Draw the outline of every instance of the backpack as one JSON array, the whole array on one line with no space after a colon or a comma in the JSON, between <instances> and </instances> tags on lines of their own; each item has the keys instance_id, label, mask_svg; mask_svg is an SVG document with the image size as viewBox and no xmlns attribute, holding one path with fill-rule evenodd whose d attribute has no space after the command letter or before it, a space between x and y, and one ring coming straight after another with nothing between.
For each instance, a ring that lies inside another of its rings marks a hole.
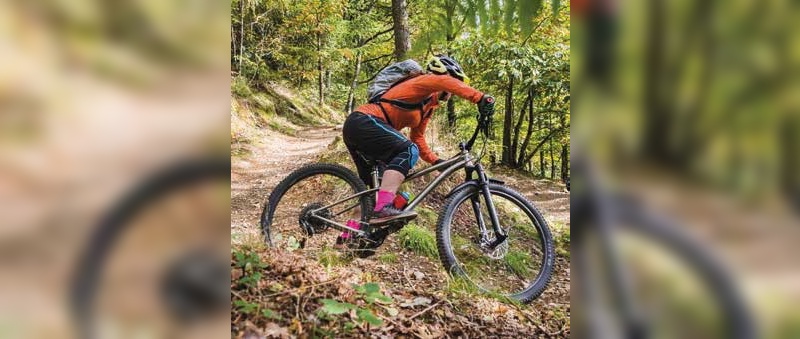
<instances>
[{"instance_id":1,"label":"backpack","mask_svg":"<svg viewBox=\"0 0 800 339\"><path fill-rule=\"evenodd\" d=\"M395 63L385 68L378 73L373 81L368 84L368 103L379 104L385 115L385 109L379 103L385 102L408 110L421 109L431 100L430 96L419 103L409 103L397 100L387 99L381 98L388 90L404 81L415 77L424 73L423 68L414 60L409 59L404 61Z\"/></svg>"}]
</instances>

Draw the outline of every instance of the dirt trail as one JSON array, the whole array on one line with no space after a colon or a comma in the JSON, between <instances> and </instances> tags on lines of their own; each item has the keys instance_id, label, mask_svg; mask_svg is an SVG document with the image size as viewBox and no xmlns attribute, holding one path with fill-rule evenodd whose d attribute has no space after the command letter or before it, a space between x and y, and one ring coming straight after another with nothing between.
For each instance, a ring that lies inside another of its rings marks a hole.
<instances>
[{"instance_id":1,"label":"dirt trail","mask_svg":"<svg viewBox=\"0 0 800 339\"><path fill-rule=\"evenodd\" d=\"M249 147L250 153L243 157L232 157L231 162L231 234L258 234L258 219L263 208L263 204L274 186L287 175L296 168L311 161L334 140L342 132L334 127L316 127L300 131L297 136L289 136L265 129L261 145Z\"/></svg>"}]
</instances>

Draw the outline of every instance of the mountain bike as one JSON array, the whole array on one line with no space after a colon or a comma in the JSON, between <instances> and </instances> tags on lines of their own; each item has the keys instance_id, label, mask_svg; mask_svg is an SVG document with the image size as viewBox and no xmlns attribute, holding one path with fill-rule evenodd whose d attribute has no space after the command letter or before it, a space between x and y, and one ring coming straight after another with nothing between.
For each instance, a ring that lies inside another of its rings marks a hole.
<instances>
[{"instance_id":1,"label":"mountain bike","mask_svg":"<svg viewBox=\"0 0 800 339\"><path fill-rule=\"evenodd\" d=\"M447 194L436 225L436 241L439 258L446 271L454 276L465 278L484 292L497 293L525 303L531 302L543 292L551 278L555 258L553 240L547 223L535 206L519 193L504 185L503 181L488 177L479 160L471 151L478 136L483 131L485 143L492 117L480 117L470 140L460 142L458 154L441 163L409 174L404 182L415 181L435 171L441 172L407 203L403 210L413 210L423 202L435 188L462 169L466 179ZM371 256L387 237L405 227L407 222L396 222L378 226L368 223L378 188L368 189L365 184L354 172L338 164L316 163L301 167L290 174L274 188L265 204L260 221L263 235L270 246L291 250L303 250L307 254L327 258L335 248L336 235L346 231L355 236L347 245L354 254L361 257ZM380 187L380 163L372 162L372 187ZM348 227L347 220L359 223L360 228Z\"/></svg>"}]
</instances>

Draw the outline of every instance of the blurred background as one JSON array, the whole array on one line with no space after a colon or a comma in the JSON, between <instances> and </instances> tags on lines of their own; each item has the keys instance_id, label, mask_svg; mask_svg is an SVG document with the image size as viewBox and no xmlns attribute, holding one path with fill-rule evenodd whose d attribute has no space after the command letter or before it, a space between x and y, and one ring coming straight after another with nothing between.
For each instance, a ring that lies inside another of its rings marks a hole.
<instances>
[{"instance_id":1,"label":"blurred background","mask_svg":"<svg viewBox=\"0 0 800 339\"><path fill-rule=\"evenodd\" d=\"M229 123L229 4L211 1L6 1L0 2L0 200L0 338L50 338L73 337L67 304L71 275L102 217L116 207L124 196L152 176L185 159L206 157L218 153L227 154ZM182 247L188 239L182 232L165 233L162 228L177 226L180 222L157 217L163 227L137 227L150 233L122 232L122 239L139 237L118 256L131 268L137 263L165 261L167 254L143 256ZM205 210L219 212L224 235L213 239L228 247L229 189L226 182L224 190L214 194L225 198ZM197 191L184 194L183 201L201 196ZM154 201L155 207L143 208L149 212L167 205ZM144 273L135 273L143 286ZM189 227L198 221L181 221ZM136 294L126 287L122 293ZM158 224L140 220L144 225Z\"/></svg>"},{"instance_id":2,"label":"blurred background","mask_svg":"<svg viewBox=\"0 0 800 339\"><path fill-rule=\"evenodd\" d=\"M797 260L800 237L800 114L799 101L800 40L798 36L798 3L790 1L680 1L572 0L572 92L576 124L572 124L572 152L581 151L600 174L601 185L610 191L627 193L644 208L672 221L672 227L708 252L730 275L730 282L737 286L759 328L758 337L785 338L800 337L800 265ZM649 291L659 290L662 299L676 300L684 282L691 280L691 274L678 274L659 256L641 256L641 252L624 252L625 241L619 241L620 253L637 253L627 256L632 271L658 275ZM677 313L704 308L704 299L700 298L679 307ZM582 178L573 175L573 217L576 221L575 198ZM634 303L647 303L646 293L634 292ZM572 304L576 310L586 305L587 299L575 298ZM643 284L646 279L631 273L630 280ZM573 251L587 251L591 249L580 247Z\"/></svg>"}]
</instances>

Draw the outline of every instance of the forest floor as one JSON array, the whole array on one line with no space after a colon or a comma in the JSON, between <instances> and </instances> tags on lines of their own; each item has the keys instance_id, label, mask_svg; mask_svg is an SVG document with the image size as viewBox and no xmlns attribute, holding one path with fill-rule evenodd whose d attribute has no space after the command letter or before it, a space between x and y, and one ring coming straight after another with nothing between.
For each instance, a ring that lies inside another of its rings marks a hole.
<instances>
[{"instance_id":1,"label":"forest floor","mask_svg":"<svg viewBox=\"0 0 800 339\"><path fill-rule=\"evenodd\" d=\"M389 237L374 256L331 265L303 256L301 252L290 252L266 248L261 237L258 222L265 200L276 184L293 170L305 164L317 161L334 148L341 131L334 127L315 127L301 130L292 137L264 129L259 144L249 145L247 151L232 157L231 178L232 295L231 336L236 338L345 336L374 337L483 337L487 336L520 337L570 337L569 208L569 195L563 185L546 180L535 180L509 171L495 170L494 174L522 193L539 208L549 223L557 242L557 257L553 276L548 287L542 295L529 305L511 303L460 288L449 278L436 257L420 255L400 244L395 234ZM374 302L375 295L381 296L386 301ZM334 312L320 312L324 305ZM434 203L431 209L438 210L441 205ZM422 225L432 231L435 225ZM351 167L349 160L341 164Z\"/></svg>"}]
</instances>

